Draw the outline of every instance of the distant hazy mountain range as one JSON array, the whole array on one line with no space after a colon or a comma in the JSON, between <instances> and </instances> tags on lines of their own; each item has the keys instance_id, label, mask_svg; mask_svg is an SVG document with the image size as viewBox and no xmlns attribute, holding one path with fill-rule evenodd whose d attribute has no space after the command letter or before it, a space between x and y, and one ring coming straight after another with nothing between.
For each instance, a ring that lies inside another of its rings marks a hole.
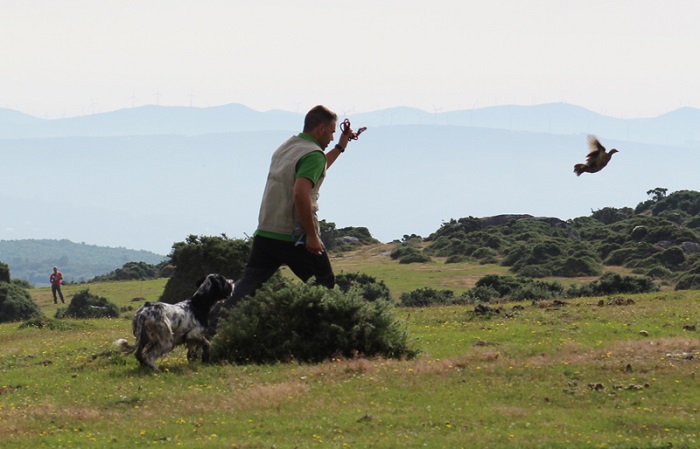
<instances>
[{"instance_id":1,"label":"distant hazy mountain range","mask_svg":"<svg viewBox=\"0 0 700 449\"><path fill-rule=\"evenodd\" d=\"M452 218L522 213L570 219L604 207L632 207L647 199L646 191L656 188L700 190L696 167L700 166L700 110L683 108L655 118L625 119L607 117L573 105L551 104L535 106L504 106L462 111L432 113L404 107L348 116L355 127L369 127L329 171L320 196L320 217L341 226L365 226L381 241L390 241L408 234L428 235ZM192 234L243 237L254 232L270 155L284 139L301 131L304 113L277 111L258 112L237 104L208 108L148 106L80 117L46 120L0 108L0 205L0 240L33 239L63 239L95 245L148 250L157 254L168 254L172 245ZM595 133L606 147L621 150L603 172L577 177L571 172L575 163L583 161L588 150L585 138L587 133Z\"/></svg>"},{"instance_id":2,"label":"distant hazy mountain range","mask_svg":"<svg viewBox=\"0 0 700 449\"><path fill-rule=\"evenodd\" d=\"M370 127L413 125L442 125L554 134L578 134L590 129L610 139L647 143L700 146L700 109L682 108L654 118L614 118L598 114L583 108L563 103L532 106L500 106L469 110L432 113L416 109L401 107L353 115L354 121ZM208 134L290 130L296 131L304 114L282 111L258 112L238 103L210 108L146 106L105 113L61 119L45 120L7 109L0 109L0 139L48 138L86 136L96 137L115 136L137 136L171 134L189 136Z\"/></svg>"}]
</instances>

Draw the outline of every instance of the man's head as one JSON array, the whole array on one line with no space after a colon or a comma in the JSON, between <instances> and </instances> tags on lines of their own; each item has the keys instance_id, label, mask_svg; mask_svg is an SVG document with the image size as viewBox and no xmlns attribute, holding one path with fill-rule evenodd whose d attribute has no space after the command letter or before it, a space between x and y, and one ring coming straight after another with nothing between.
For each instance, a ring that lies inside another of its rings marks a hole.
<instances>
[{"instance_id":1,"label":"man's head","mask_svg":"<svg viewBox=\"0 0 700 449\"><path fill-rule=\"evenodd\" d=\"M304 127L303 132L313 137L320 145L324 150L333 139L333 134L334 134L337 122L337 114L336 114L323 106L319 105L311 109L305 116Z\"/></svg>"}]
</instances>

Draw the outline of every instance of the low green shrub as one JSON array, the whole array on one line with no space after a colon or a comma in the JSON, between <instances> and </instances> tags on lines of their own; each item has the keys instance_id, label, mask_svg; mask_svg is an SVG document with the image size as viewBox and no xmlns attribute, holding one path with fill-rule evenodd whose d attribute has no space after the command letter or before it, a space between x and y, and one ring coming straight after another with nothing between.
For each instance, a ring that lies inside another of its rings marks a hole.
<instances>
[{"instance_id":1,"label":"low green shrub","mask_svg":"<svg viewBox=\"0 0 700 449\"><path fill-rule=\"evenodd\" d=\"M478 280L475 285L475 287L488 287L496 291L500 297L506 296L520 287L523 283L528 282L524 279L511 276L487 275Z\"/></svg>"},{"instance_id":2,"label":"low green shrub","mask_svg":"<svg viewBox=\"0 0 700 449\"><path fill-rule=\"evenodd\" d=\"M361 273L343 273L336 276L336 284L342 292L347 293L352 289L358 289L359 294L367 301L374 301L379 299L390 300L391 298L389 289L383 281L378 281L372 276Z\"/></svg>"},{"instance_id":3,"label":"low green shrub","mask_svg":"<svg viewBox=\"0 0 700 449\"><path fill-rule=\"evenodd\" d=\"M0 282L0 322L12 322L25 320L43 315L37 304L32 299L27 290L23 288L19 285L13 282Z\"/></svg>"},{"instance_id":4,"label":"low green shrub","mask_svg":"<svg viewBox=\"0 0 700 449\"><path fill-rule=\"evenodd\" d=\"M523 267L517 272L520 276L532 278L541 278L546 277L552 275L551 270L544 266L540 265L528 265Z\"/></svg>"},{"instance_id":5,"label":"low green shrub","mask_svg":"<svg viewBox=\"0 0 700 449\"><path fill-rule=\"evenodd\" d=\"M419 252L415 252L417 253L410 254L403 257L399 260L399 264L422 263L426 263L431 262L432 259L428 256Z\"/></svg>"},{"instance_id":6,"label":"low green shrub","mask_svg":"<svg viewBox=\"0 0 700 449\"><path fill-rule=\"evenodd\" d=\"M445 305L454 303L454 292L450 290L437 290L429 287L425 287L410 292L402 293L399 300L400 304L405 307L424 307L440 305Z\"/></svg>"},{"instance_id":7,"label":"low green shrub","mask_svg":"<svg viewBox=\"0 0 700 449\"><path fill-rule=\"evenodd\" d=\"M460 295L460 300L465 303L468 304L487 303L499 297L499 293L494 289L488 286L477 286L479 287L474 287L466 291Z\"/></svg>"},{"instance_id":8,"label":"low green shrub","mask_svg":"<svg viewBox=\"0 0 700 449\"><path fill-rule=\"evenodd\" d=\"M84 289L74 295L67 309L59 308L56 312L55 318L76 318L80 319L93 318L115 318L119 316L119 310L118 306L110 302L105 298L90 293L88 289Z\"/></svg>"},{"instance_id":9,"label":"low green shrub","mask_svg":"<svg viewBox=\"0 0 700 449\"><path fill-rule=\"evenodd\" d=\"M408 244L403 243L396 246L392 251L390 255L391 259L397 260L398 258L400 264L421 263L426 263L431 261L430 257L424 254L417 248L413 246Z\"/></svg>"},{"instance_id":10,"label":"low green shrub","mask_svg":"<svg viewBox=\"0 0 700 449\"><path fill-rule=\"evenodd\" d=\"M398 245L391 251L390 256L393 260L397 260L407 255L417 253L420 251L413 245L405 243L402 243Z\"/></svg>"},{"instance_id":11,"label":"low green shrub","mask_svg":"<svg viewBox=\"0 0 700 449\"><path fill-rule=\"evenodd\" d=\"M58 319L54 319L43 316L32 318L23 322L19 327L21 329L26 329L30 328L54 330L75 330L84 328L85 326L74 321L69 321Z\"/></svg>"},{"instance_id":12,"label":"low green shrub","mask_svg":"<svg viewBox=\"0 0 700 449\"><path fill-rule=\"evenodd\" d=\"M700 274L692 273L685 273L680 276L674 290L700 290Z\"/></svg>"},{"instance_id":13,"label":"low green shrub","mask_svg":"<svg viewBox=\"0 0 700 449\"><path fill-rule=\"evenodd\" d=\"M625 294L646 293L658 291L659 287L655 284L651 278L644 276L640 277L632 276L623 276L616 273L608 272L595 281L583 286L571 286L567 292L567 296L571 297L588 296L601 296L615 294Z\"/></svg>"},{"instance_id":14,"label":"low green shrub","mask_svg":"<svg viewBox=\"0 0 700 449\"><path fill-rule=\"evenodd\" d=\"M364 300L354 289L345 294L339 289L332 289L306 284L296 283L283 288L275 288L265 285L251 298L246 298L233 309L219 324L217 333L212 342L212 357L217 360L242 364L253 363L275 363L280 361L319 362L336 356L351 357L359 355L367 357L379 356L393 358L414 357L418 352L409 346L407 327L396 318L393 307L389 301L379 300L371 302Z\"/></svg>"}]
</instances>

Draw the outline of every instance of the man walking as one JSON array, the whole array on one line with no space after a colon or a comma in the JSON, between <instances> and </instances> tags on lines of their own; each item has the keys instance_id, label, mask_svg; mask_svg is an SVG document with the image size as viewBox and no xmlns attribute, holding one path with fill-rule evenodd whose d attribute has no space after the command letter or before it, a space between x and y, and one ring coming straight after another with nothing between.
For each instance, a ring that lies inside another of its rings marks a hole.
<instances>
[{"instance_id":1,"label":"man walking","mask_svg":"<svg viewBox=\"0 0 700 449\"><path fill-rule=\"evenodd\" d=\"M305 116L303 132L287 140L273 153L259 214L259 224L254 236L251 254L241 279L236 282L233 295L223 303L223 309L229 309L246 296L251 295L285 263L304 283L314 275L317 284L332 288L335 284L335 278L328 255L320 238L320 231L317 216L319 190L326 176L326 171L345 150L350 140L357 137L349 125L344 129L337 144L326 153L326 149L333 139L337 123L337 114L320 105L311 109ZM222 303L216 306L211 315L210 332L214 333Z\"/></svg>"}]
</instances>

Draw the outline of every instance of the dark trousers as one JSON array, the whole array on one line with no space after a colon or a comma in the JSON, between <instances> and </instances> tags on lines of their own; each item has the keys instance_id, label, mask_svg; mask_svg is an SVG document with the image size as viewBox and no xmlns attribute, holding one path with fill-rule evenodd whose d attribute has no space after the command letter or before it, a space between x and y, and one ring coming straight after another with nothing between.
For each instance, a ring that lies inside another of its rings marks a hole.
<instances>
[{"instance_id":1,"label":"dark trousers","mask_svg":"<svg viewBox=\"0 0 700 449\"><path fill-rule=\"evenodd\" d=\"M315 283L332 289L335 284L335 278L326 250L320 255L314 255L308 252L303 244L297 245L293 242L289 242L257 236L253 240L252 251L247 265L241 278L235 282L234 293L225 303L224 308L231 307L239 302L244 296L252 295L283 265L287 265L295 275L305 282L315 275Z\"/></svg>"},{"instance_id":2,"label":"dark trousers","mask_svg":"<svg viewBox=\"0 0 700 449\"><path fill-rule=\"evenodd\" d=\"M61 287L60 285L52 284L52 292L55 305L57 302L57 297L56 292L57 294L57 291L60 296L61 302L64 303L64 298L62 294Z\"/></svg>"}]
</instances>

